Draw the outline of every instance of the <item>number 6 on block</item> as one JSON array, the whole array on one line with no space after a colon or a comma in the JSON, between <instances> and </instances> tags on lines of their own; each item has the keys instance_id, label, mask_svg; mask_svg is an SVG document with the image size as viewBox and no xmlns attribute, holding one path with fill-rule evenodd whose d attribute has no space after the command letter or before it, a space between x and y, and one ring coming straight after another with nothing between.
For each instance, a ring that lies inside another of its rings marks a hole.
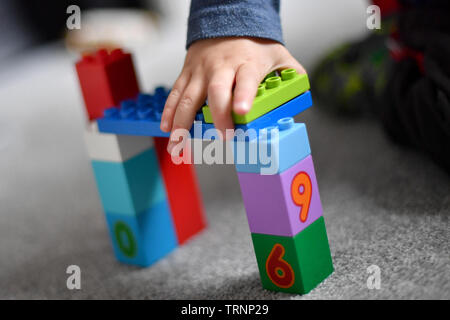
<instances>
[{"instance_id":1,"label":"number 6 on block","mask_svg":"<svg viewBox=\"0 0 450 320\"><path fill-rule=\"evenodd\" d=\"M312 192L312 187L311 180L309 176L306 172L299 172L293 179L291 185L291 196L293 201L297 206L301 206L299 217L301 222L305 222L307 219L311 200Z\"/></svg>"},{"instance_id":2,"label":"number 6 on block","mask_svg":"<svg viewBox=\"0 0 450 320\"><path fill-rule=\"evenodd\" d=\"M294 284L295 280L295 275L291 265L286 261L282 259L285 253L285 249L282 245L277 243L274 246L266 261L266 271L269 278L275 285L281 288L289 288Z\"/></svg>"}]
</instances>

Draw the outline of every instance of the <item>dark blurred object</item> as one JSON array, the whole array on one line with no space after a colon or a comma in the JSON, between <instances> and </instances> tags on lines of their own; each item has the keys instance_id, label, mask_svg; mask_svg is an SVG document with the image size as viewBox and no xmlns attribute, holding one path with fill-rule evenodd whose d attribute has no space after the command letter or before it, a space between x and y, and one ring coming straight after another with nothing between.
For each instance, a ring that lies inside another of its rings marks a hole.
<instances>
[{"instance_id":1,"label":"dark blurred object","mask_svg":"<svg viewBox=\"0 0 450 320\"><path fill-rule=\"evenodd\" d=\"M372 0L372 4L379 6L381 9L381 13L382 17L386 17L395 14L399 8L399 4L397 0Z\"/></svg>"},{"instance_id":2,"label":"dark blurred object","mask_svg":"<svg viewBox=\"0 0 450 320\"><path fill-rule=\"evenodd\" d=\"M18 13L13 1L6 0L4 1L0 1L0 30L3 30L0 33L0 63L4 57L5 58L11 56L24 48L32 42L32 38L27 29L23 24L22 19Z\"/></svg>"},{"instance_id":3,"label":"dark blurred object","mask_svg":"<svg viewBox=\"0 0 450 320\"><path fill-rule=\"evenodd\" d=\"M43 42L54 40L62 37L64 33L67 16L66 11L67 7L71 5L77 5L83 10L98 8L148 8L148 1L138 0L70 0L48 1L48 5L44 5L44 1L32 0L14 0L14 3L25 24L35 37L36 41Z\"/></svg>"},{"instance_id":4,"label":"dark blurred object","mask_svg":"<svg viewBox=\"0 0 450 320\"><path fill-rule=\"evenodd\" d=\"M372 117L379 103L379 98L386 85L386 64L390 63L389 52L384 44L388 36L386 33L373 33L368 37L355 43L342 45L327 55L314 70L311 76L311 80L314 97L320 102L320 107L325 109L329 112L338 115L355 117L368 114Z\"/></svg>"},{"instance_id":5,"label":"dark blurred object","mask_svg":"<svg viewBox=\"0 0 450 320\"><path fill-rule=\"evenodd\" d=\"M319 106L340 115L369 115L379 117L391 139L396 143L416 148L429 155L433 160L450 173L450 0L399 0L397 6L390 2L388 20L383 19L382 30L358 42L345 45L327 56L313 72L312 81L313 95L321 102ZM385 2L377 1L380 5Z\"/></svg>"},{"instance_id":6,"label":"dark blurred object","mask_svg":"<svg viewBox=\"0 0 450 320\"><path fill-rule=\"evenodd\" d=\"M34 45L38 45L47 42L57 40L64 37L66 31L67 9L70 5L78 5L83 13L89 9L104 8L148 9L153 11L152 1L146 0L63 0L54 1L21 0L0 0L0 27L2 31L0 34L0 60L13 56Z\"/></svg>"},{"instance_id":7,"label":"dark blurred object","mask_svg":"<svg viewBox=\"0 0 450 320\"><path fill-rule=\"evenodd\" d=\"M450 2L436 1L440 4L433 6L422 6L405 10L399 15L397 32L392 37L396 45L390 48L394 62L389 70L389 76L383 101L380 105L379 113L386 130L393 140L400 144L412 146L429 154L433 159L450 173L450 20Z\"/></svg>"}]
</instances>

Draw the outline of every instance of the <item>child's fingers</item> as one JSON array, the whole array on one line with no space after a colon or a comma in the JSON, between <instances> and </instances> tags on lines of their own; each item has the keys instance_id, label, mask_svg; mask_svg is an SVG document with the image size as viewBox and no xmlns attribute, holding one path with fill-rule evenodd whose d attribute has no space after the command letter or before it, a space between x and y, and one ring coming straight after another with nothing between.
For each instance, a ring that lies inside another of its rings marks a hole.
<instances>
[{"instance_id":1,"label":"child's fingers","mask_svg":"<svg viewBox=\"0 0 450 320\"><path fill-rule=\"evenodd\" d=\"M250 111L254 99L256 95L257 89L260 83L264 78L266 70L258 71L257 67L249 64L245 64L240 67L237 72L236 77L236 85L234 91L233 106L233 110L238 114L245 114Z\"/></svg>"},{"instance_id":2,"label":"child's fingers","mask_svg":"<svg viewBox=\"0 0 450 320\"><path fill-rule=\"evenodd\" d=\"M234 127L231 117L232 89L236 72L231 68L226 68L218 71L211 76L208 86L208 102L216 129L223 135L221 137L230 138L226 136L226 129L233 129Z\"/></svg>"},{"instance_id":3,"label":"child's fingers","mask_svg":"<svg viewBox=\"0 0 450 320\"><path fill-rule=\"evenodd\" d=\"M191 74L183 71L175 82L165 104L163 112L161 119L160 129L165 132L169 132L172 128L173 121L177 105L187 85L191 78Z\"/></svg>"},{"instance_id":4,"label":"child's fingers","mask_svg":"<svg viewBox=\"0 0 450 320\"><path fill-rule=\"evenodd\" d=\"M205 82L203 77L197 76L193 76L190 82L183 93L178 103L173 120L171 139L174 135L174 130L183 129L190 130L193 124L197 110L201 107L204 102L206 98L206 89ZM177 141L170 141L167 148L170 153L172 149L177 143Z\"/></svg>"}]
</instances>

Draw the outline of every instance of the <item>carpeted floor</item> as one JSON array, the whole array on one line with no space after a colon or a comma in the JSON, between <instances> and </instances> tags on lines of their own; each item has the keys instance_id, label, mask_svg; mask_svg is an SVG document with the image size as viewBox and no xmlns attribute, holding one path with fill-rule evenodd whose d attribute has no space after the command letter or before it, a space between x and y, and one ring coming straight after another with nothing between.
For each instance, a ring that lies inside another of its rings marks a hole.
<instances>
[{"instance_id":1,"label":"carpeted floor","mask_svg":"<svg viewBox=\"0 0 450 320\"><path fill-rule=\"evenodd\" d=\"M80 116L75 102L66 110L55 101L42 108L39 118L9 107L3 116L8 120L1 124L0 201L0 299L31 298L192 299L307 299L450 298L450 234L449 230L450 184L448 176L421 155L392 146L375 123L331 118L316 108L305 112L297 120L307 123L336 272L310 294L303 297L265 291L261 286L236 175L232 166L199 166L198 171L209 221L209 228L190 242L150 268L142 269L122 265L115 261L89 163L82 140L81 123L72 119ZM69 291L66 287L66 267L72 264L80 265L82 272L82 291ZM381 268L381 290L369 290L366 285L368 274L366 268L374 263ZM35 103L36 95L20 95L21 104L13 108ZM19 97L19 89L9 88L9 93Z\"/></svg>"},{"instance_id":2,"label":"carpeted floor","mask_svg":"<svg viewBox=\"0 0 450 320\"><path fill-rule=\"evenodd\" d=\"M150 268L142 269L123 265L115 261L82 135L84 113L72 64L74 59L58 48L45 48L1 69L0 80L0 299L30 298L35 299L291 299L412 299L450 298L450 178L426 158L412 151L400 149L388 142L378 125L372 121L331 118L316 106L300 115L296 120L307 124L335 269L331 276L308 295L300 296L270 292L262 289L234 166L201 166L197 167L209 223L208 229L190 242ZM327 48L340 41L354 30L365 29L364 4L348 0L346 4L323 13L322 2L303 1L299 9L284 7L288 43L307 66ZM161 83L169 84L175 79L183 61L184 33L175 28L172 35L163 37L157 48L138 55L137 68L145 90ZM71 291L66 288L66 267L73 264L80 266L82 273L82 290ZM374 264L381 268L381 290L367 289L367 267Z\"/></svg>"}]
</instances>

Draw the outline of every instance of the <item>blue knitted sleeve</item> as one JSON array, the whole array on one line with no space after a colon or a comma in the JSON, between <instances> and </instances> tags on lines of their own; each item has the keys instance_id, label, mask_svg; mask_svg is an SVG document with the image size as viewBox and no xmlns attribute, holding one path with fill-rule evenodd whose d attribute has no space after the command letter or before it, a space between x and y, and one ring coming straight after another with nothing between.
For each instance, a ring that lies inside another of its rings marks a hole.
<instances>
[{"instance_id":1,"label":"blue knitted sleeve","mask_svg":"<svg viewBox=\"0 0 450 320\"><path fill-rule=\"evenodd\" d=\"M188 31L186 47L188 48L194 41L202 39L224 37L234 37L245 36L263 38L274 40L278 42L283 43L282 31L279 13L280 5L280 0L192 0L188 25Z\"/></svg>"}]
</instances>

